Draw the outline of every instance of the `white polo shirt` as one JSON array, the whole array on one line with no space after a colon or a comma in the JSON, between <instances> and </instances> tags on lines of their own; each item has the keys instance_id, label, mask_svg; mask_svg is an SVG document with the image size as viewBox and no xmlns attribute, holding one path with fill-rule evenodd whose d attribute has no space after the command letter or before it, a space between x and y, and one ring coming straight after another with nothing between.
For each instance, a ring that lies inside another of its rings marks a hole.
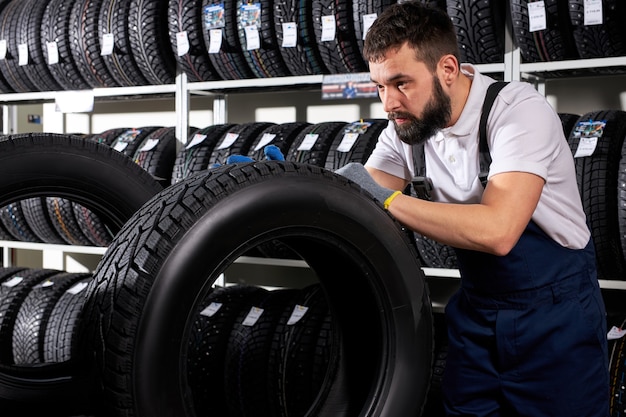
<instances>
[{"instance_id":1,"label":"white polo shirt","mask_svg":"<svg viewBox=\"0 0 626 417\"><path fill-rule=\"evenodd\" d=\"M580 249L585 247L590 237L577 186L573 157L564 135L561 121L558 115L542 95L527 82L512 82L500 92L493 105L487 124L488 142L492 160L488 178L503 172L526 172L538 175L546 181L537 207L532 217L536 224L558 243L567 248ZM432 195L434 201L457 203L480 203L483 190L479 177L478 129L481 111L487 88L494 80L478 72L474 66L463 63L462 70L465 75L473 79L468 100L456 124L444 129L425 143L426 175L432 180L434 188ZM411 146L403 143L397 136L391 121L380 136L377 144L366 165L408 180L414 176L414 169Z\"/></svg>"}]
</instances>

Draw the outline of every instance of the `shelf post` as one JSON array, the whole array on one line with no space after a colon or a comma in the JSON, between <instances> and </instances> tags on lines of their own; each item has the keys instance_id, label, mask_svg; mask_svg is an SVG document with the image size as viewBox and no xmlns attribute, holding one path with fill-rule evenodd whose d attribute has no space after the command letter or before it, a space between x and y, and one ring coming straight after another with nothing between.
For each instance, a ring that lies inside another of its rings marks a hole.
<instances>
[{"instance_id":1,"label":"shelf post","mask_svg":"<svg viewBox=\"0 0 626 417\"><path fill-rule=\"evenodd\" d=\"M175 131L177 142L177 151L186 144L188 139L189 117L189 111L190 95L187 83L187 75L178 69L176 77L175 101L176 121Z\"/></svg>"}]
</instances>

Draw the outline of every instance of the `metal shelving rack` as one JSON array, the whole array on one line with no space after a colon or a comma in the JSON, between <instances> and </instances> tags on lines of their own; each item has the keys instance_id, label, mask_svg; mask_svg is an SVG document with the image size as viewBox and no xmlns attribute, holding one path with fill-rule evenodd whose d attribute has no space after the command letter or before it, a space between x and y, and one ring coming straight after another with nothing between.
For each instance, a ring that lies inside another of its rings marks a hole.
<instances>
[{"instance_id":1,"label":"metal shelving rack","mask_svg":"<svg viewBox=\"0 0 626 417\"><path fill-rule=\"evenodd\" d=\"M256 79L198 82L188 82L185 73L180 73L176 76L175 83L166 85L111 88L97 88L90 91L96 101L161 97L175 100L176 123L176 136L182 144L187 140L186 134L189 123L189 105L191 96L198 95L213 97L213 123L218 124L228 122L227 99L229 94L235 94L239 91L261 91L265 90L280 91L291 91L299 89L320 90L324 75L319 75ZM550 73L556 71L582 70L592 68L626 67L626 57L621 57L566 61L533 63L522 63L520 52L513 44L510 34L506 34L504 59L502 63L476 65L482 73L500 74L505 81L522 80L533 82L538 90L545 95L545 84L551 77ZM54 266L58 265L59 260L68 253L80 253L101 256L106 249L100 248L53 245L7 241L0 241L0 245L3 249L3 262L6 267L10 262L12 249L28 249L46 251L56 254ZM459 270L428 268L424 268L425 275L431 284L434 309L443 309L448 296L459 286ZM11 114L19 104L53 102L61 92L50 92L0 94L0 102L3 106L7 120L12 120ZM626 290L626 281L601 281L601 287L609 289ZM259 265L258 261L242 260L246 264ZM291 269L295 265L286 265Z\"/></svg>"}]
</instances>

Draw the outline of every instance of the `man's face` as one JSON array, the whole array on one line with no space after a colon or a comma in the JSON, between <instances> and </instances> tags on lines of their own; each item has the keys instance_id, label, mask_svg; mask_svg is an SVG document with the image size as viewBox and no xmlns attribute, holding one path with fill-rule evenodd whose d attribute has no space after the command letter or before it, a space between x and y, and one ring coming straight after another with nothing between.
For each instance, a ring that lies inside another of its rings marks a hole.
<instances>
[{"instance_id":1,"label":"man's face","mask_svg":"<svg viewBox=\"0 0 626 417\"><path fill-rule=\"evenodd\" d=\"M447 126L451 116L451 104L449 96L445 93L439 80L423 63L416 60L414 51L404 44L400 49L389 51L381 62L370 62L370 72L372 80L377 84L379 93L384 109L388 113L388 117L394 124L399 138L404 142L411 145L422 143L432 136L439 130Z\"/></svg>"}]
</instances>

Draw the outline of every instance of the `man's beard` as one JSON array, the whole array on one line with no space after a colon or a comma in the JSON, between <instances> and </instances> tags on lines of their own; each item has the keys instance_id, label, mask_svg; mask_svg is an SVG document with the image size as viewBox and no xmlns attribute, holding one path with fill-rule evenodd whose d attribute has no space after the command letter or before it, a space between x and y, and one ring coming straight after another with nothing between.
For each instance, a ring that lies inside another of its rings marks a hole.
<instances>
[{"instance_id":1,"label":"man's beard","mask_svg":"<svg viewBox=\"0 0 626 417\"><path fill-rule=\"evenodd\" d=\"M433 97L427 104L420 119L408 112L392 112L388 114L388 118L393 121L397 135L401 141L410 145L414 145L423 143L442 129L447 126L451 116L451 105L449 96L445 94L439 81L436 77L433 77ZM404 118L408 120L399 125L395 120L397 118Z\"/></svg>"}]
</instances>

